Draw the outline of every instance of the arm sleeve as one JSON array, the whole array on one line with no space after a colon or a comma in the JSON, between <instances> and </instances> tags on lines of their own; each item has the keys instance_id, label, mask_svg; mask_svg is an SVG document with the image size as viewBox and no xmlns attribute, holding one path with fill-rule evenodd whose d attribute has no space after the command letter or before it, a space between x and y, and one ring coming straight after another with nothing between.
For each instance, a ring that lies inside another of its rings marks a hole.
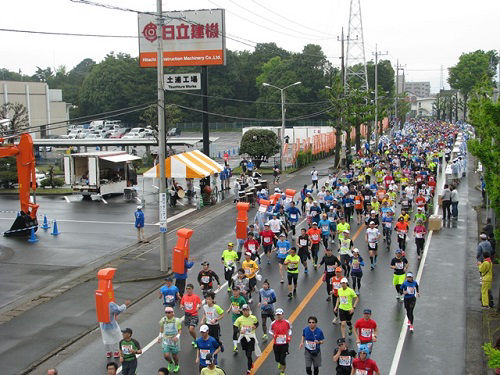
<instances>
[{"instance_id":1,"label":"arm sleeve","mask_svg":"<svg viewBox=\"0 0 500 375\"><path fill-rule=\"evenodd\" d=\"M270 303L276 303L277 300L276 297L275 293L273 292L271 296L271 300Z\"/></svg>"}]
</instances>

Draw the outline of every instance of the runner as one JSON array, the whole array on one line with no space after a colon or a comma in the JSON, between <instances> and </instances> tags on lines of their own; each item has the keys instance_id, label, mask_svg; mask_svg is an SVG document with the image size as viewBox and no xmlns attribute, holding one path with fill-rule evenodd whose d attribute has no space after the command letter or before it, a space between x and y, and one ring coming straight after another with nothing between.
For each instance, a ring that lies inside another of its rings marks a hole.
<instances>
[{"instance_id":1,"label":"runner","mask_svg":"<svg viewBox=\"0 0 500 375\"><path fill-rule=\"evenodd\" d=\"M352 326L351 319L358 302L358 298L356 294L352 289L348 287L348 279L344 277L341 281L341 287L338 291L338 299L337 299L334 311L338 311L341 323L341 333L343 338L345 338L345 329L346 323L349 328L349 335L352 335Z\"/></svg>"},{"instance_id":2,"label":"runner","mask_svg":"<svg viewBox=\"0 0 500 375\"><path fill-rule=\"evenodd\" d=\"M261 244L263 248L264 254L266 255L267 259L267 264L270 264L271 254L273 246L273 244L275 241L275 233L270 230L270 226L269 223L265 223L267 224L264 224L264 230L259 233L259 235L261 239Z\"/></svg>"},{"instance_id":3,"label":"runner","mask_svg":"<svg viewBox=\"0 0 500 375\"><path fill-rule=\"evenodd\" d=\"M211 353L207 353L205 360L206 367L202 369L200 375L226 375L226 374L222 368L218 367L215 363L215 362Z\"/></svg>"},{"instance_id":4,"label":"runner","mask_svg":"<svg viewBox=\"0 0 500 375\"><path fill-rule=\"evenodd\" d=\"M290 228L292 232L292 235L295 236L296 234L296 226L301 215L302 215L300 210L295 206L295 202L291 200L290 205L291 206L287 208L286 211L289 223L290 223Z\"/></svg>"},{"instance_id":5,"label":"runner","mask_svg":"<svg viewBox=\"0 0 500 375\"><path fill-rule=\"evenodd\" d=\"M196 335L195 328L198 324L199 320L198 315L198 311L201 306L201 300L198 295L193 293L193 284L186 284L186 294L182 298L180 304L181 309L184 310L185 316L184 321L184 325L188 327L189 333L193 339L191 344L196 348Z\"/></svg>"},{"instance_id":6,"label":"runner","mask_svg":"<svg viewBox=\"0 0 500 375\"><path fill-rule=\"evenodd\" d=\"M314 375L318 375L322 363L321 354L321 344L323 344L325 339L323 332L317 325L318 319L314 316L310 316L308 319L308 325L303 330L299 349L305 348L304 352L306 372L307 375L313 375L312 366L314 369Z\"/></svg>"},{"instance_id":7,"label":"runner","mask_svg":"<svg viewBox=\"0 0 500 375\"><path fill-rule=\"evenodd\" d=\"M354 199L354 206L356 213L357 225L361 225L363 217L362 212L363 214L364 200L363 196L361 192L362 191L358 191Z\"/></svg>"},{"instance_id":8,"label":"runner","mask_svg":"<svg viewBox=\"0 0 500 375\"><path fill-rule=\"evenodd\" d=\"M211 353L214 363L217 363L217 355L221 349L219 344L216 339L209 335L209 327L206 325L202 325L200 328L201 337L196 340L197 353L195 362L199 365L199 372L208 365L205 363L207 354Z\"/></svg>"},{"instance_id":9,"label":"runner","mask_svg":"<svg viewBox=\"0 0 500 375\"><path fill-rule=\"evenodd\" d=\"M318 224L314 221L311 228L307 231L307 235L309 236L310 242L309 249L311 253L313 261L313 266L316 271L317 268L318 258L319 246L321 239L321 231L322 230L318 229Z\"/></svg>"},{"instance_id":10,"label":"runner","mask_svg":"<svg viewBox=\"0 0 500 375\"><path fill-rule=\"evenodd\" d=\"M291 247L287 256L284 261L284 264L287 268L288 293L288 298L290 299L297 294L297 284L299 271L298 267L300 262L300 257L296 253L296 247ZM293 296L292 293L292 288L293 290ZM293 282L293 287L292 285Z\"/></svg>"},{"instance_id":11,"label":"runner","mask_svg":"<svg viewBox=\"0 0 500 375\"><path fill-rule=\"evenodd\" d=\"M239 331L235 325L234 327L234 323L242 314L242 307L247 304L245 298L240 295L240 290L237 286L233 286L232 290L233 294L230 298L230 305L226 313L232 312L233 334L233 352L238 352L238 345L237 347Z\"/></svg>"},{"instance_id":12,"label":"runner","mask_svg":"<svg viewBox=\"0 0 500 375\"><path fill-rule=\"evenodd\" d=\"M276 301L276 295L274 290L270 288L269 282L266 278L263 283L263 287L259 291L259 306L261 310L262 327L263 331L263 336L262 338L265 342L268 338L267 333L267 318L271 319L271 323L275 319L274 314L274 304Z\"/></svg>"},{"instance_id":13,"label":"runner","mask_svg":"<svg viewBox=\"0 0 500 375\"><path fill-rule=\"evenodd\" d=\"M355 248L353 250L353 256L350 260L351 270L351 275L353 283L353 289L356 293L359 297L360 293L361 283L361 279L363 275L362 267L364 267L364 262L363 258L359 255L359 249ZM356 286L359 290L356 292Z\"/></svg>"},{"instance_id":14,"label":"runner","mask_svg":"<svg viewBox=\"0 0 500 375\"><path fill-rule=\"evenodd\" d=\"M408 272L406 277L406 281L402 284L402 289L404 296L404 305L407 313L408 323L409 328L412 333L414 329L413 323L414 325L414 318L413 311L415 307L417 297L420 297L419 291L419 287L418 282L414 281L412 272Z\"/></svg>"},{"instance_id":15,"label":"runner","mask_svg":"<svg viewBox=\"0 0 500 375\"><path fill-rule=\"evenodd\" d=\"M179 293L179 289L173 285L173 278L169 277L165 279L165 285L161 287L158 293L158 298L163 300L163 304L166 308L168 306L171 307L175 307L176 302L180 301L181 297Z\"/></svg>"},{"instance_id":16,"label":"runner","mask_svg":"<svg viewBox=\"0 0 500 375\"><path fill-rule=\"evenodd\" d=\"M375 270L377 260L378 242L379 238L380 240L381 235L376 225L375 221L370 221L367 229L365 233L365 240L368 245L368 250L370 258L370 266L371 270Z\"/></svg>"},{"instance_id":17,"label":"runner","mask_svg":"<svg viewBox=\"0 0 500 375\"><path fill-rule=\"evenodd\" d=\"M276 255L279 263L279 270L281 278L280 283L284 283L283 267L285 259L286 258L291 247L291 246L289 242L286 238L284 234L280 234L279 239L276 244L277 251Z\"/></svg>"},{"instance_id":18,"label":"runner","mask_svg":"<svg viewBox=\"0 0 500 375\"><path fill-rule=\"evenodd\" d=\"M395 286L397 294L396 295L396 299L403 301L403 291L401 287L405 280L405 274L408 268L409 264L401 249L397 249L395 252L395 257L391 261L391 267L394 271L393 280L393 285Z\"/></svg>"},{"instance_id":19,"label":"runner","mask_svg":"<svg viewBox=\"0 0 500 375\"><path fill-rule=\"evenodd\" d=\"M405 251L406 247L406 242L409 224L408 226L408 223L403 216L400 216L397 223L396 224L395 229L397 233L398 237L398 245L401 250Z\"/></svg>"},{"instance_id":20,"label":"runner","mask_svg":"<svg viewBox=\"0 0 500 375\"><path fill-rule=\"evenodd\" d=\"M392 234L392 227L394 220L394 213L391 209L390 211L388 211L387 215L382 217L382 224L383 228L384 242L386 242L388 252L390 249L391 240Z\"/></svg>"},{"instance_id":21,"label":"runner","mask_svg":"<svg viewBox=\"0 0 500 375\"><path fill-rule=\"evenodd\" d=\"M340 247L339 252L341 265L344 271L345 277L349 277L350 273L350 260L352 256L353 241L351 239L349 230L343 230L343 237L340 241Z\"/></svg>"},{"instance_id":22,"label":"runner","mask_svg":"<svg viewBox=\"0 0 500 375\"><path fill-rule=\"evenodd\" d=\"M233 278L233 287L235 286L239 289L241 297L242 296L245 300L245 304L249 298L249 279L246 277L245 272L241 267L237 272L236 276L234 277Z\"/></svg>"},{"instance_id":23,"label":"runner","mask_svg":"<svg viewBox=\"0 0 500 375\"><path fill-rule=\"evenodd\" d=\"M203 268L199 273L197 279L203 294L203 296L205 299L208 293L213 291L213 280L215 279L220 287L220 280L218 276L215 272L211 270L209 262L205 261L201 263Z\"/></svg>"},{"instance_id":24,"label":"runner","mask_svg":"<svg viewBox=\"0 0 500 375\"><path fill-rule=\"evenodd\" d=\"M332 321L332 324L336 324L340 322L338 318L338 312L335 308L337 304L338 294L338 290L340 289L341 285L341 280L343 279L342 272L343 271L341 267L337 267L335 270L335 274L330 280L331 287L330 294L332 297L333 306L333 310L335 317Z\"/></svg>"},{"instance_id":25,"label":"runner","mask_svg":"<svg viewBox=\"0 0 500 375\"><path fill-rule=\"evenodd\" d=\"M362 348L359 353L359 358L354 358L352 365L352 370L351 375L381 375L377 365L375 361L369 358L368 359L369 351L367 348Z\"/></svg>"},{"instance_id":26,"label":"runner","mask_svg":"<svg viewBox=\"0 0 500 375\"><path fill-rule=\"evenodd\" d=\"M330 301L331 297L330 293L332 289L331 278L335 275L335 271L336 267L340 266L341 264L338 258L333 254L332 249L326 248L325 250L325 254L320 262L320 266L324 264L325 266L324 276L324 280L326 284L327 297L326 301Z\"/></svg>"},{"instance_id":27,"label":"runner","mask_svg":"<svg viewBox=\"0 0 500 375\"><path fill-rule=\"evenodd\" d=\"M224 352L224 347L222 341L220 340L221 330L219 322L224 316L224 311L219 305L215 304L215 292L209 292L205 298L205 304L203 304L204 315L201 322L201 325L206 324L209 329L208 334L216 340L219 344L221 348L221 352Z\"/></svg>"},{"instance_id":28,"label":"runner","mask_svg":"<svg viewBox=\"0 0 500 375\"><path fill-rule=\"evenodd\" d=\"M344 237L344 233L343 233L345 230L350 231L350 224L345 221L345 217L344 216L340 216L339 218L339 222L337 224L337 232L339 240L339 245L341 242L341 241Z\"/></svg>"},{"instance_id":29,"label":"runner","mask_svg":"<svg viewBox=\"0 0 500 375\"><path fill-rule=\"evenodd\" d=\"M352 363L357 353L353 350L348 348L347 342L346 342L345 338L339 338L337 341L337 346L334 350L333 361L337 363L336 372L337 375L352 375Z\"/></svg>"},{"instance_id":30,"label":"runner","mask_svg":"<svg viewBox=\"0 0 500 375\"><path fill-rule=\"evenodd\" d=\"M421 256L423 252L425 240L425 236L427 232L427 230L423 223L421 219L417 219L416 224L413 231L414 231L415 241L417 251L418 259L419 261L421 258Z\"/></svg>"},{"instance_id":31,"label":"runner","mask_svg":"<svg viewBox=\"0 0 500 375\"><path fill-rule=\"evenodd\" d=\"M310 242L305 228L301 228L301 232L299 236L297 237L296 241L296 245L299 249L298 254L301 260L301 262L304 267L304 272L308 274L308 265L307 260L311 258L309 250Z\"/></svg>"},{"instance_id":32,"label":"runner","mask_svg":"<svg viewBox=\"0 0 500 375\"><path fill-rule=\"evenodd\" d=\"M322 217L320 221L318 223L318 227L320 228L321 232L321 236L325 249L328 248L328 242L330 234L331 223L326 213L324 213L320 216Z\"/></svg>"},{"instance_id":33,"label":"runner","mask_svg":"<svg viewBox=\"0 0 500 375\"><path fill-rule=\"evenodd\" d=\"M275 360L278 364L278 368L280 371L280 375L284 375L286 368L286 357L288 354L289 346L292 336L292 327L288 320L283 318L283 309L279 308L276 311L276 319L271 324L270 328L269 333L273 335L273 351L275 356Z\"/></svg>"},{"instance_id":34,"label":"runner","mask_svg":"<svg viewBox=\"0 0 500 375\"><path fill-rule=\"evenodd\" d=\"M234 244L229 241L227 249L223 251L221 258L222 263L224 266L224 277L228 284L227 291L231 292L233 280L233 275L235 271L236 265L237 260L238 262L238 255L236 251L234 251Z\"/></svg>"},{"instance_id":35,"label":"runner","mask_svg":"<svg viewBox=\"0 0 500 375\"><path fill-rule=\"evenodd\" d=\"M245 274L249 281L248 299L248 303L252 303L252 299L251 294L255 289L256 284L257 280L256 277L259 267L256 262L251 259L251 253L246 251L245 256L245 261L242 262L242 269L244 270Z\"/></svg>"},{"instance_id":36,"label":"runner","mask_svg":"<svg viewBox=\"0 0 500 375\"><path fill-rule=\"evenodd\" d=\"M260 256L258 251L260 246L260 244L255 238L255 236L253 232L248 232L247 239L244 243L244 249L245 253L250 251L251 255L251 259L254 260L258 258L260 264Z\"/></svg>"},{"instance_id":37,"label":"runner","mask_svg":"<svg viewBox=\"0 0 500 375\"><path fill-rule=\"evenodd\" d=\"M161 343L164 357L168 364L168 371L178 372L180 368L178 354L180 350L180 335L182 331L182 321L174 316L174 309L168 305L165 309L165 316L159 321L160 329L158 339L158 343Z\"/></svg>"},{"instance_id":38,"label":"runner","mask_svg":"<svg viewBox=\"0 0 500 375\"><path fill-rule=\"evenodd\" d=\"M122 331L123 339L119 342L120 362L122 365L122 375L135 375L137 370L137 354L142 354L142 350L140 345L138 341L132 338L133 332L131 328L127 328Z\"/></svg>"},{"instance_id":39,"label":"runner","mask_svg":"<svg viewBox=\"0 0 500 375\"><path fill-rule=\"evenodd\" d=\"M313 191L315 186L317 191L317 193L319 188L318 185L318 172L313 165L312 169L311 174L312 185L311 188Z\"/></svg>"},{"instance_id":40,"label":"runner","mask_svg":"<svg viewBox=\"0 0 500 375\"><path fill-rule=\"evenodd\" d=\"M257 318L253 315L251 315L249 306L246 304L242 306L242 313L244 314L237 318L233 325L239 330L239 341L244 351L247 358L247 375L251 374L251 370L253 366L253 360L252 355L255 350L258 357L260 354L260 349L257 342L255 332L259 324Z\"/></svg>"},{"instance_id":41,"label":"runner","mask_svg":"<svg viewBox=\"0 0 500 375\"><path fill-rule=\"evenodd\" d=\"M377 324L371 317L372 312L371 309L364 309L363 314L363 318L358 319L355 324L355 330L356 342L358 345L358 351L361 350L361 345L365 345L369 350L370 355L373 350L373 345L377 340L378 331Z\"/></svg>"}]
</instances>

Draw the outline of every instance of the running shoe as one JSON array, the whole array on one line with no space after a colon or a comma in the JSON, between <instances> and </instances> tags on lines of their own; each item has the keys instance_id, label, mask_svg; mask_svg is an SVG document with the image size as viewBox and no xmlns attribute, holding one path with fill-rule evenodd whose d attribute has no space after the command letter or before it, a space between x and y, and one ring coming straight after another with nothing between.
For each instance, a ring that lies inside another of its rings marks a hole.
<instances>
[{"instance_id":1,"label":"running shoe","mask_svg":"<svg viewBox=\"0 0 500 375\"><path fill-rule=\"evenodd\" d=\"M169 372L174 370L175 365L173 364L175 363L169 362L167 368Z\"/></svg>"},{"instance_id":2,"label":"running shoe","mask_svg":"<svg viewBox=\"0 0 500 375\"><path fill-rule=\"evenodd\" d=\"M328 302L332 301L331 300L331 298L329 295L326 300Z\"/></svg>"},{"instance_id":3,"label":"running shoe","mask_svg":"<svg viewBox=\"0 0 500 375\"><path fill-rule=\"evenodd\" d=\"M277 365L278 370L279 369L281 369L281 365L279 362Z\"/></svg>"},{"instance_id":4,"label":"running shoe","mask_svg":"<svg viewBox=\"0 0 500 375\"><path fill-rule=\"evenodd\" d=\"M262 340L265 341L269 340L268 339L268 335L266 334L265 334L262 336Z\"/></svg>"},{"instance_id":5,"label":"running shoe","mask_svg":"<svg viewBox=\"0 0 500 375\"><path fill-rule=\"evenodd\" d=\"M293 295L296 296L297 294L297 292L295 288L293 291Z\"/></svg>"},{"instance_id":6,"label":"running shoe","mask_svg":"<svg viewBox=\"0 0 500 375\"><path fill-rule=\"evenodd\" d=\"M195 341L192 341L192 346L195 348L197 348L197 345Z\"/></svg>"},{"instance_id":7,"label":"running shoe","mask_svg":"<svg viewBox=\"0 0 500 375\"><path fill-rule=\"evenodd\" d=\"M410 328L410 332L413 332L414 330L413 324L412 326L411 324L409 330Z\"/></svg>"},{"instance_id":8,"label":"running shoe","mask_svg":"<svg viewBox=\"0 0 500 375\"><path fill-rule=\"evenodd\" d=\"M308 273L308 269L306 267L304 270L304 273Z\"/></svg>"},{"instance_id":9,"label":"running shoe","mask_svg":"<svg viewBox=\"0 0 500 375\"><path fill-rule=\"evenodd\" d=\"M288 299L292 299L293 298L292 293L288 293Z\"/></svg>"},{"instance_id":10,"label":"running shoe","mask_svg":"<svg viewBox=\"0 0 500 375\"><path fill-rule=\"evenodd\" d=\"M284 280L282 279L281 278L280 283L284 283Z\"/></svg>"},{"instance_id":11,"label":"running shoe","mask_svg":"<svg viewBox=\"0 0 500 375\"><path fill-rule=\"evenodd\" d=\"M348 332L349 336L351 336L353 331L352 328L352 326L349 326L349 331Z\"/></svg>"},{"instance_id":12,"label":"running shoe","mask_svg":"<svg viewBox=\"0 0 500 375\"><path fill-rule=\"evenodd\" d=\"M231 292L232 290L229 286L227 289L227 292Z\"/></svg>"},{"instance_id":13,"label":"running shoe","mask_svg":"<svg viewBox=\"0 0 500 375\"><path fill-rule=\"evenodd\" d=\"M253 301L253 300L251 297L248 301L248 303L252 303Z\"/></svg>"},{"instance_id":14,"label":"running shoe","mask_svg":"<svg viewBox=\"0 0 500 375\"><path fill-rule=\"evenodd\" d=\"M119 358L120 356L120 352L116 351L115 351L113 356L115 357L113 358Z\"/></svg>"},{"instance_id":15,"label":"running shoe","mask_svg":"<svg viewBox=\"0 0 500 375\"><path fill-rule=\"evenodd\" d=\"M233 347L233 351L234 353L238 352L238 348L237 344L234 344Z\"/></svg>"},{"instance_id":16,"label":"running shoe","mask_svg":"<svg viewBox=\"0 0 500 375\"><path fill-rule=\"evenodd\" d=\"M176 366L175 364L173 371L174 373L178 373L180 368L180 366L178 363Z\"/></svg>"},{"instance_id":17,"label":"running shoe","mask_svg":"<svg viewBox=\"0 0 500 375\"><path fill-rule=\"evenodd\" d=\"M112 356L112 352L107 352L106 354L106 358L111 358Z\"/></svg>"}]
</instances>

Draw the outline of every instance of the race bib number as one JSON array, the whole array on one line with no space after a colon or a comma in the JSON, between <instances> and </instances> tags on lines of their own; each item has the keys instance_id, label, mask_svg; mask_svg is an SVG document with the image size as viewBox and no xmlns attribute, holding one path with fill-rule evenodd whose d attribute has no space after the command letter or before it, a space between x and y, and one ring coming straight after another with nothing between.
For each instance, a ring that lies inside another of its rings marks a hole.
<instances>
[{"instance_id":1,"label":"race bib number","mask_svg":"<svg viewBox=\"0 0 500 375\"><path fill-rule=\"evenodd\" d=\"M327 273L333 273L335 270L335 266L333 265L327 265L326 268Z\"/></svg>"},{"instance_id":2,"label":"race bib number","mask_svg":"<svg viewBox=\"0 0 500 375\"><path fill-rule=\"evenodd\" d=\"M348 297L346 296L340 296L340 304L347 304L348 302Z\"/></svg>"},{"instance_id":3,"label":"race bib number","mask_svg":"<svg viewBox=\"0 0 500 375\"><path fill-rule=\"evenodd\" d=\"M288 270L294 270L298 268L298 264L296 263L290 263L286 266L288 266Z\"/></svg>"},{"instance_id":4,"label":"race bib number","mask_svg":"<svg viewBox=\"0 0 500 375\"><path fill-rule=\"evenodd\" d=\"M184 305L185 309L188 310L192 310L193 308L193 302L185 302Z\"/></svg>"},{"instance_id":5,"label":"race bib number","mask_svg":"<svg viewBox=\"0 0 500 375\"><path fill-rule=\"evenodd\" d=\"M252 327L250 326L242 326L241 330L241 334L248 334L252 332Z\"/></svg>"},{"instance_id":6,"label":"race bib number","mask_svg":"<svg viewBox=\"0 0 500 375\"><path fill-rule=\"evenodd\" d=\"M365 197L365 201L369 201L370 200L370 196L366 195Z\"/></svg>"},{"instance_id":7,"label":"race bib number","mask_svg":"<svg viewBox=\"0 0 500 375\"><path fill-rule=\"evenodd\" d=\"M330 216L329 219L330 222L334 222L335 220L336 219L332 216Z\"/></svg>"},{"instance_id":8,"label":"race bib number","mask_svg":"<svg viewBox=\"0 0 500 375\"><path fill-rule=\"evenodd\" d=\"M368 243L369 247L369 248L374 249L376 247L376 243L374 242L370 242Z\"/></svg>"},{"instance_id":9,"label":"race bib number","mask_svg":"<svg viewBox=\"0 0 500 375\"><path fill-rule=\"evenodd\" d=\"M282 335L277 335L275 339L276 344L286 344L287 337L285 336L287 335L280 334Z\"/></svg>"},{"instance_id":10,"label":"race bib number","mask_svg":"<svg viewBox=\"0 0 500 375\"><path fill-rule=\"evenodd\" d=\"M312 211L311 214L314 218L317 214L317 212L316 211Z\"/></svg>"},{"instance_id":11,"label":"race bib number","mask_svg":"<svg viewBox=\"0 0 500 375\"><path fill-rule=\"evenodd\" d=\"M415 294L415 287L408 286L406 290L407 290L407 293L411 295Z\"/></svg>"},{"instance_id":12,"label":"race bib number","mask_svg":"<svg viewBox=\"0 0 500 375\"><path fill-rule=\"evenodd\" d=\"M416 234L416 238L423 238L424 236L423 232L417 232Z\"/></svg>"},{"instance_id":13,"label":"race bib number","mask_svg":"<svg viewBox=\"0 0 500 375\"><path fill-rule=\"evenodd\" d=\"M351 363L352 357L348 356L340 356L339 359L339 365L344 366L351 366Z\"/></svg>"},{"instance_id":14,"label":"race bib number","mask_svg":"<svg viewBox=\"0 0 500 375\"><path fill-rule=\"evenodd\" d=\"M355 375L368 375L368 371L364 369L356 369Z\"/></svg>"},{"instance_id":15,"label":"race bib number","mask_svg":"<svg viewBox=\"0 0 500 375\"><path fill-rule=\"evenodd\" d=\"M255 244L249 244L248 247L249 250L253 252L255 251Z\"/></svg>"},{"instance_id":16,"label":"race bib number","mask_svg":"<svg viewBox=\"0 0 500 375\"><path fill-rule=\"evenodd\" d=\"M361 328L361 336L366 338L370 338L372 334L372 329L368 328Z\"/></svg>"},{"instance_id":17,"label":"race bib number","mask_svg":"<svg viewBox=\"0 0 500 375\"><path fill-rule=\"evenodd\" d=\"M385 227L390 228L392 227L392 223L390 222L385 222Z\"/></svg>"},{"instance_id":18,"label":"race bib number","mask_svg":"<svg viewBox=\"0 0 500 375\"><path fill-rule=\"evenodd\" d=\"M208 349L200 349L200 356L202 359L206 359L207 354L211 353L210 352L210 350Z\"/></svg>"},{"instance_id":19,"label":"race bib number","mask_svg":"<svg viewBox=\"0 0 500 375\"><path fill-rule=\"evenodd\" d=\"M297 219L297 214L292 214L291 213L290 218L293 220Z\"/></svg>"},{"instance_id":20,"label":"race bib number","mask_svg":"<svg viewBox=\"0 0 500 375\"><path fill-rule=\"evenodd\" d=\"M306 246L307 244L307 240L305 239L300 239L299 242L300 246Z\"/></svg>"},{"instance_id":21,"label":"race bib number","mask_svg":"<svg viewBox=\"0 0 500 375\"><path fill-rule=\"evenodd\" d=\"M131 346L133 345L124 345L123 344L122 349L123 354L127 355L132 354L133 347Z\"/></svg>"},{"instance_id":22,"label":"race bib number","mask_svg":"<svg viewBox=\"0 0 500 375\"><path fill-rule=\"evenodd\" d=\"M318 234L313 234L312 237L313 240L315 241L319 240L319 238Z\"/></svg>"},{"instance_id":23,"label":"race bib number","mask_svg":"<svg viewBox=\"0 0 500 375\"><path fill-rule=\"evenodd\" d=\"M265 213L267 211L267 207L264 205L260 205L258 211L258 212Z\"/></svg>"},{"instance_id":24,"label":"race bib number","mask_svg":"<svg viewBox=\"0 0 500 375\"><path fill-rule=\"evenodd\" d=\"M279 247L279 253L282 254L286 254L288 250L287 249L286 247Z\"/></svg>"},{"instance_id":25,"label":"race bib number","mask_svg":"<svg viewBox=\"0 0 500 375\"><path fill-rule=\"evenodd\" d=\"M317 346L317 344L313 341L306 340L305 343L305 348L311 351L315 351Z\"/></svg>"},{"instance_id":26,"label":"race bib number","mask_svg":"<svg viewBox=\"0 0 500 375\"><path fill-rule=\"evenodd\" d=\"M232 308L232 312L236 314L238 314L240 312L240 308L239 305L234 305L233 303Z\"/></svg>"},{"instance_id":27,"label":"race bib number","mask_svg":"<svg viewBox=\"0 0 500 375\"><path fill-rule=\"evenodd\" d=\"M201 278L201 282L204 284L208 284L210 281L210 277L208 276L202 276Z\"/></svg>"},{"instance_id":28,"label":"race bib number","mask_svg":"<svg viewBox=\"0 0 500 375\"><path fill-rule=\"evenodd\" d=\"M405 237L405 233L403 232L399 232L401 233L398 233L399 238L404 238Z\"/></svg>"},{"instance_id":29,"label":"race bib number","mask_svg":"<svg viewBox=\"0 0 500 375\"><path fill-rule=\"evenodd\" d=\"M164 301L166 302L164 303L172 303L174 300L174 296L172 295L165 295Z\"/></svg>"},{"instance_id":30,"label":"race bib number","mask_svg":"<svg viewBox=\"0 0 500 375\"><path fill-rule=\"evenodd\" d=\"M358 207L361 203L361 201L359 200L355 200L355 203Z\"/></svg>"},{"instance_id":31,"label":"race bib number","mask_svg":"<svg viewBox=\"0 0 500 375\"><path fill-rule=\"evenodd\" d=\"M324 225L323 227L322 225L322 229L324 232L328 232L329 230L329 226Z\"/></svg>"},{"instance_id":32,"label":"race bib number","mask_svg":"<svg viewBox=\"0 0 500 375\"><path fill-rule=\"evenodd\" d=\"M338 290L340 287L340 282L334 282L332 283L333 289Z\"/></svg>"},{"instance_id":33,"label":"race bib number","mask_svg":"<svg viewBox=\"0 0 500 375\"><path fill-rule=\"evenodd\" d=\"M357 270L360 269L360 265L359 261L357 261L353 260L352 264L352 268Z\"/></svg>"},{"instance_id":34,"label":"race bib number","mask_svg":"<svg viewBox=\"0 0 500 375\"><path fill-rule=\"evenodd\" d=\"M268 244L272 242L272 239L269 237L264 237L263 239L264 243Z\"/></svg>"},{"instance_id":35,"label":"race bib number","mask_svg":"<svg viewBox=\"0 0 500 375\"><path fill-rule=\"evenodd\" d=\"M352 205L353 204L349 202L344 205L347 207L351 207Z\"/></svg>"},{"instance_id":36,"label":"race bib number","mask_svg":"<svg viewBox=\"0 0 500 375\"><path fill-rule=\"evenodd\" d=\"M401 270L403 269L404 265L402 262L398 262L397 264L396 262L396 269Z\"/></svg>"},{"instance_id":37,"label":"race bib number","mask_svg":"<svg viewBox=\"0 0 500 375\"><path fill-rule=\"evenodd\" d=\"M245 273L246 275L250 275L252 272L253 271L249 268L245 268Z\"/></svg>"}]
</instances>

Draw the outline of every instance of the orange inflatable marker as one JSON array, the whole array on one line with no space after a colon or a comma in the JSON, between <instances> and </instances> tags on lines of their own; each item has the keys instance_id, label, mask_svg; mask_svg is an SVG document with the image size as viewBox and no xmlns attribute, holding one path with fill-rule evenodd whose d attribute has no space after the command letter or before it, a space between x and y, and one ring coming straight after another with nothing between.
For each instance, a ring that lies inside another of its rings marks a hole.
<instances>
[{"instance_id":1,"label":"orange inflatable marker","mask_svg":"<svg viewBox=\"0 0 500 375\"><path fill-rule=\"evenodd\" d=\"M280 193L276 193L270 196L270 198L271 204L274 205L276 204L281 196L281 194Z\"/></svg>"},{"instance_id":2,"label":"orange inflatable marker","mask_svg":"<svg viewBox=\"0 0 500 375\"><path fill-rule=\"evenodd\" d=\"M259 205L260 203L258 211L259 212L265 213L267 210L270 204L270 202L269 200L261 199L260 198Z\"/></svg>"},{"instance_id":3,"label":"orange inflatable marker","mask_svg":"<svg viewBox=\"0 0 500 375\"><path fill-rule=\"evenodd\" d=\"M285 193L287 199L290 198L290 200L294 200L293 199L296 193L296 190L292 189L287 189L286 188Z\"/></svg>"},{"instance_id":4,"label":"orange inflatable marker","mask_svg":"<svg viewBox=\"0 0 500 375\"><path fill-rule=\"evenodd\" d=\"M236 222L236 235L237 239L245 239L247 238L248 216L248 212L250 205L249 203L244 202L241 202L237 203L236 207L238 211Z\"/></svg>"},{"instance_id":5,"label":"orange inflatable marker","mask_svg":"<svg viewBox=\"0 0 500 375\"><path fill-rule=\"evenodd\" d=\"M173 259L172 264L172 269L174 273L185 273L184 266L185 260L189 258L189 240L194 232L192 229L182 228L177 231L178 238L176 245L173 249L173 253L172 255Z\"/></svg>"},{"instance_id":6,"label":"orange inflatable marker","mask_svg":"<svg viewBox=\"0 0 500 375\"><path fill-rule=\"evenodd\" d=\"M98 287L95 293L96 308L97 322L108 323L110 322L109 311L109 303L115 301L112 280L116 272L116 268L106 268L98 271L97 275L98 281Z\"/></svg>"}]
</instances>

